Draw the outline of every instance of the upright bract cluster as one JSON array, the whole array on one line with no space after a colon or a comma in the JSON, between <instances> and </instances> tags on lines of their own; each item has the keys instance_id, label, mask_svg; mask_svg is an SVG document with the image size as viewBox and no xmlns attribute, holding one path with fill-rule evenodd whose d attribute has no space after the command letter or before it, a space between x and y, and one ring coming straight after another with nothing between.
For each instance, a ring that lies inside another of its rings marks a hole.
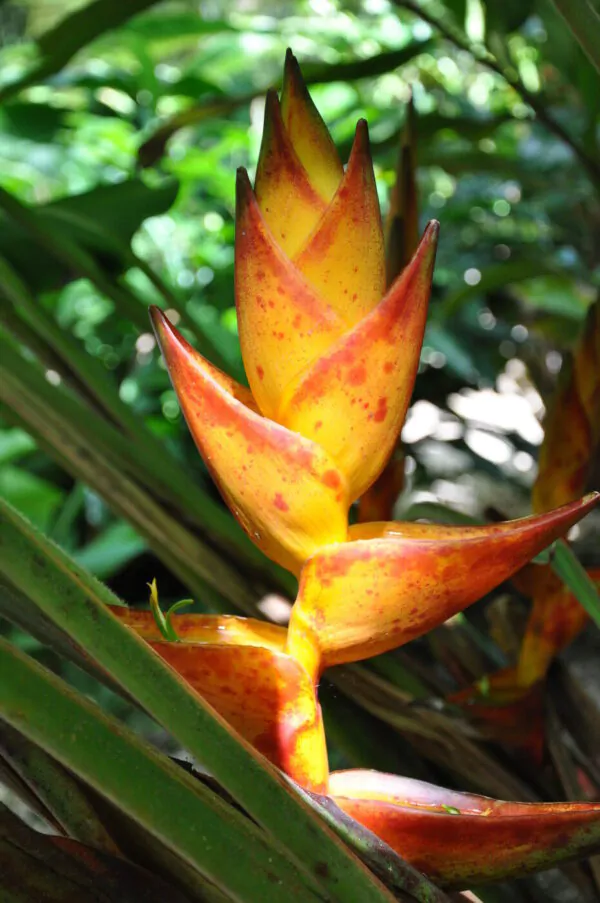
<instances>
[{"instance_id":1,"label":"upright bract cluster","mask_svg":"<svg viewBox=\"0 0 600 903\"><path fill-rule=\"evenodd\" d=\"M366 124L360 121L346 170L304 85L295 59L288 53L281 101L274 92L267 97L264 134L254 190L244 170L238 174L235 279L240 339L250 390L236 383L197 353L157 308L152 310L153 324L182 409L199 450L236 519L265 554L299 576L300 586L287 630L244 618L188 615L173 617L179 643L164 640L149 613L116 613L135 629L259 750L306 788L333 796L339 804L426 870L431 819L453 819L446 839L432 859L432 871L442 881L465 883L488 871L495 830L488 831L457 875L456 817L441 800L446 792L389 777L356 771L330 777L317 690L319 676L327 666L354 661L392 649L430 630L505 580L586 513L598 499L592 496L540 516L487 527L462 528L394 522L348 525L348 508L378 477L396 443L410 401L424 331L439 224L430 222L409 264L386 291L384 244ZM451 810L470 822L488 815L505 826L498 836L504 848L502 874L530 869L559 844L567 857L598 843L600 813L590 806L517 810L452 794ZM531 838L525 845L518 830L509 831L505 817L529 819ZM403 842L407 829L413 832L410 849Z\"/></svg>"}]
</instances>

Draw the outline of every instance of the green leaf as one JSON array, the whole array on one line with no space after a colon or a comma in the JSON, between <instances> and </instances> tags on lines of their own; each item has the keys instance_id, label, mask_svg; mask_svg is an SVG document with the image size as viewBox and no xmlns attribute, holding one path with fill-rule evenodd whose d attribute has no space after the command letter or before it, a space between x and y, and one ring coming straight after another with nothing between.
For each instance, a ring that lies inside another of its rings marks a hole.
<instances>
[{"instance_id":1,"label":"green leaf","mask_svg":"<svg viewBox=\"0 0 600 903\"><path fill-rule=\"evenodd\" d=\"M157 0L129 0L125 3L120 0L95 0L60 20L56 26L43 34L37 42L39 57L37 63L23 77L0 90L0 103L29 86L47 78L62 69L78 51L105 33L117 28L138 13L153 5Z\"/></svg>"},{"instance_id":2,"label":"green leaf","mask_svg":"<svg viewBox=\"0 0 600 903\"><path fill-rule=\"evenodd\" d=\"M0 218L0 252L26 281L32 293L40 293L56 289L82 273L77 261L69 260L66 252L69 244L83 249L109 274L115 276L131 265L127 255L132 237L145 219L164 213L172 206L179 188L173 179L158 188L150 188L137 178L114 185L100 186L87 192L28 208L19 204L4 191L0 197L5 214ZM59 257L46 243L40 242L41 235L51 233L54 247L63 247L65 253ZM139 321L146 327L146 314L139 305ZM35 223L41 234L32 236L28 223ZM37 266L30 266L34 256ZM102 232L109 238L103 239Z\"/></svg>"},{"instance_id":3,"label":"green leaf","mask_svg":"<svg viewBox=\"0 0 600 903\"><path fill-rule=\"evenodd\" d=\"M137 903L141 900L150 903L191 903L190 898L184 895L178 888L117 855L111 855L89 847L72 840L67 841L35 832L2 805L0 811L0 870L2 874L2 900L6 903L66 903L79 900L89 903Z\"/></svg>"},{"instance_id":4,"label":"green leaf","mask_svg":"<svg viewBox=\"0 0 600 903\"><path fill-rule=\"evenodd\" d=\"M173 11L164 5L161 9L148 12L138 17L127 25L127 30L133 32L148 41L161 41L190 36L199 36L207 34L219 34L225 32L236 32L237 30L231 23L223 19L205 19L196 11Z\"/></svg>"},{"instance_id":5,"label":"green leaf","mask_svg":"<svg viewBox=\"0 0 600 903\"><path fill-rule=\"evenodd\" d=\"M488 32L495 31L505 34L515 31L520 28L531 14L534 5L532 0L505 0L500 4L491 0L485 0L484 4L485 8L486 29Z\"/></svg>"},{"instance_id":6,"label":"green leaf","mask_svg":"<svg viewBox=\"0 0 600 903\"><path fill-rule=\"evenodd\" d=\"M587 0L553 0L555 6L571 30L575 38L596 70L600 73L600 15L597 9Z\"/></svg>"},{"instance_id":7,"label":"green leaf","mask_svg":"<svg viewBox=\"0 0 600 903\"><path fill-rule=\"evenodd\" d=\"M41 749L28 741L18 732L3 722L0 726L0 747L4 758L35 795L68 836L97 849L112 853L119 853L117 847L73 776Z\"/></svg>"},{"instance_id":8,"label":"green leaf","mask_svg":"<svg viewBox=\"0 0 600 903\"><path fill-rule=\"evenodd\" d=\"M29 435L22 430L16 428L0 431L0 465L8 464L22 457L35 449L35 443Z\"/></svg>"},{"instance_id":9,"label":"green leaf","mask_svg":"<svg viewBox=\"0 0 600 903\"><path fill-rule=\"evenodd\" d=\"M76 552L75 557L78 562L100 579L105 579L116 573L130 561L142 553L147 547L146 542L130 525L124 522L117 522L112 524L97 537Z\"/></svg>"},{"instance_id":10,"label":"green leaf","mask_svg":"<svg viewBox=\"0 0 600 903\"><path fill-rule=\"evenodd\" d=\"M6 466L0 469L0 496L21 509L40 528L45 529L49 527L51 520L63 498L63 493L57 486L26 470L12 466Z\"/></svg>"},{"instance_id":11,"label":"green leaf","mask_svg":"<svg viewBox=\"0 0 600 903\"><path fill-rule=\"evenodd\" d=\"M557 268L553 263L536 260L524 259L519 261L512 261L487 267L483 272L480 281L475 285L465 285L459 289L448 294L437 309L443 317L450 317L454 315L472 298L484 295L488 292L517 282L521 282L536 277L557 274Z\"/></svg>"},{"instance_id":12,"label":"green leaf","mask_svg":"<svg viewBox=\"0 0 600 903\"><path fill-rule=\"evenodd\" d=\"M65 124L65 112L48 104L14 102L4 106L0 111L0 133L33 142L40 143L48 143L54 141L57 133Z\"/></svg>"},{"instance_id":13,"label":"green leaf","mask_svg":"<svg viewBox=\"0 0 600 903\"><path fill-rule=\"evenodd\" d=\"M598 626L600 626L600 596L592 580L567 543L559 540L554 546L552 555L550 560L552 568L574 595L582 606Z\"/></svg>"},{"instance_id":14,"label":"green leaf","mask_svg":"<svg viewBox=\"0 0 600 903\"><path fill-rule=\"evenodd\" d=\"M394 899L318 820L304 802L292 793L277 771L238 737L137 635L120 623L103 604L112 595L106 587L91 595L85 585L98 587L98 582L84 576L76 565L65 565L69 558L10 508L4 505L0 551L0 568L18 589L30 596L39 607L139 702L142 707L197 759L271 837L276 837L318 882L332 896L351 903L382 903ZM0 679L0 691L10 709L10 716L2 703L2 714L19 730L39 742L43 728L47 727L46 742L52 742L56 708L34 683L43 680L37 671L26 665L18 655L5 648L5 663L12 680ZM99 755L93 742L88 749L80 742L68 741L69 767L78 772L72 757L86 756L103 765L115 761L112 756ZM61 706L70 735L82 723L73 711L66 713L75 702L63 692ZM115 774L107 768L106 779L120 782L112 799L118 804L124 779L121 766ZM172 799L171 816L178 832L189 821ZM153 799L157 783L146 776L142 782L145 800ZM244 872L236 851L228 856L229 872ZM26 669L31 693L29 715L24 697ZM9 659L15 659L23 678L16 679ZM43 718L32 715L44 697ZM204 825L201 818L193 817L190 826ZM273 890L262 899L276 900ZM60 759L56 748L48 751Z\"/></svg>"},{"instance_id":15,"label":"green leaf","mask_svg":"<svg viewBox=\"0 0 600 903\"><path fill-rule=\"evenodd\" d=\"M72 662L84 672L113 691L126 697L125 692L110 679L107 674L97 667L72 641L64 631L59 628L26 596L8 582L0 575L0 617L7 621L32 637L42 646L50 647L53 651L67 662Z\"/></svg>"},{"instance_id":16,"label":"green leaf","mask_svg":"<svg viewBox=\"0 0 600 903\"><path fill-rule=\"evenodd\" d=\"M0 638L0 714L9 724L39 745L131 817L207 878L248 903L261 903L265 900L288 901L290 891L302 894L308 902L329 899L317 892L316 885L289 860L278 845L272 842L251 821L142 740L115 719L102 713L97 706Z\"/></svg>"}]
</instances>

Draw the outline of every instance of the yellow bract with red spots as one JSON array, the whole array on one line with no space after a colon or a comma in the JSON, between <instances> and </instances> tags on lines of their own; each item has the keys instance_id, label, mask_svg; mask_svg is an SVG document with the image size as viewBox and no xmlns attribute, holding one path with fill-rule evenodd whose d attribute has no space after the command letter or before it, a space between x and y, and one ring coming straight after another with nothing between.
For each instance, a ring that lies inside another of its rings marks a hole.
<instances>
[{"instance_id":1,"label":"yellow bract with red spots","mask_svg":"<svg viewBox=\"0 0 600 903\"><path fill-rule=\"evenodd\" d=\"M315 792L326 792L328 776L327 754L321 714L314 685L301 665L285 653L286 630L256 620L228 616L178 615L173 618L179 642L168 642L160 633L150 612L115 607L111 610L119 619L137 632L164 659L252 745L300 784Z\"/></svg>"},{"instance_id":2,"label":"yellow bract with red spots","mask_svg":"<svg viewBox=\"0 0 600 903\"><path fill-rule=\"evenodd\" d=\"M463 528L390 522L348 526L348 507L375 482L395 448L411 397L424 334L439 227L430 222L411 259L387 289L383 234L366 124L360 121L346 170L304 84L294 57L288 53L281 102L273 91L267 97L263 138L254 189L245 171L238 172L235 257L235 295L242 355L250 388L244 387L206 361L155 307L151 313L155 331L184 415L199 450L232 513L265 554L301 577L288 630L238 618L176 614L170 622L180 642L165 641L148 614L114 612L141 635L248 741L305 788L332 795L341 807L381 836L419 868L449 885L527 871L538 863L583 853L600 843L600 806L523 807L399 783L400 779L362 771L330 776L317 687L323 668L382 653L429 631L500 584L595 506L597 493L534 517L497 525ZM588 393L580 402L587 413L594 402ZM415 203L411 204L411 229L416 225ZM491 851L504 851L491 862Z\"/></svg>"},{"instance_id":3,"label":"yellow bract with red spots","mask_svg":"<svg viewBox=\"0 0 600 903\"><path fill-rule=\"evenodd\" d=\"M358 525L350 530L350 542L324 548L314 555L303 568L298 597L294 606L288 632L288 649L313 673L323 667L358 660L385 652L424 634L480 598L523 566L538 550L548 545L595 506L598 496L593 495L546 514L486 527L441 527L434 525L392 523ZM307 632L319 653L305 649Z\"/></svg>"}]
</instances>

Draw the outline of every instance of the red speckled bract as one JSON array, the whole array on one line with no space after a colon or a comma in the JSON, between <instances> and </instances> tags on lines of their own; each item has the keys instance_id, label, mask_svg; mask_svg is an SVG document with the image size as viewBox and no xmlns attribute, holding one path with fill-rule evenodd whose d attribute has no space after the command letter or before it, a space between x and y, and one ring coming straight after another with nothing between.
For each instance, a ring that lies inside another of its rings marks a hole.
<instances>
[{"instance_id":1,"label":"red speckled bract","mask_svg":"<svg viewBox=\"0 0 600 903\"><path fill-rule=\"evenodd\" d=\"M259 621L229 616L178 615L173 619L180 642L168 642L161 635L150 612L113 608L113 613L151 644L153 649L178 672L191 687L195 690L252 745L300 784L317 792L326 792L328 774L327 755L320 707L317 702L314 684L299 663L284 653L285 630Z\"/></svg>"},{"instance_id":2,"label":"red speckled bract","mask_svg":"<svg viewBox=\"0 0 600 903\"><path fill-rule=\"evenodd\" d=\"M185 417L199 450L233 513L254 542L273 559L293 571L326 541L344 541L347 531L348 495L345 480L335 463L321 446L256 413L240 401L215 378L213 369L185 340L160 312L154 307L153 318L155 330ZM334 486L331 480L332 472L337 478Z\"/></svg>"},{"instance_id":3,"label":"red speckled bract","mask_svg":"<svg viewBox=\"0 0 600 903\"><path fill-rule=\"evenodd\" d=\"M382 838L419 869L451 888L522 873L600 848L600 805L499 803L373 772L329 773L317 685L323 668L366 658L394 648L438 626L507 579L572 526L598 502L598 493L578 500L597 398L588 376L597 358L597 322L591 318L575 368L578 389L565 389L581 451L573 455L567 430L556 444L558 459L541 465L557 473L571 454L562 507L508 523L476 527L456 527L384 521L348 526L348 507L368 491L391 459L395 485L402 485L401 462L392 456L411 399L425 329L439 227L429 222L418 245L414 184L407 214L413 253L386 290L386 264L382 226L366 122L359 122L346 170L306 88L294 56L287 53L281 101L273 91L266 98L264 131L254 187L243 169L238 172L236 209L235 296L242 354L249 390L206 361L157 308L152 309L153 325L182 410L199 451L232 512L252 540L268 556L301 578L288 629L238 617L175 615L169 620L179 642L164 640L149 612L114 611L245 739L303 787L332 796L339 806ZM551 487L537 489L538 511L553 507ZM379 510L392 499L376 493L369 510ZM524 739L539 757L538 735L533 729ZM520 709L523 719L535 701L532 690ZM495 723L506 732L511 723L502 712ZM556 645L558 610L555 604L552 644ZM561 630L569 635L574 630L570 614ZM400 215L397 197L391 213Z\"/></svg>"},{"instance_id":4,"label":"red speckled bract","mask_svg":"<svg viewBox=\"0 0 600 903\"><path fill-rule=\"evenodd\" d=\"M409 862L444 887L463 889L469 885L523 875L569 859L586 856L600 845L600 803L552 803L540 804L503 802L480 796L447 790L421 782L368 771L350 771L331 774L330 779L330 794L341 808L380 837Z\"/></svg>"},{"instance_id":5,"label":"red speckled bract","mask_svg":"<svg viewBox=\"0 0 600 903\"><path fill-rule=\"evenodd\" d=\"M325 667L376 655L414 639L451 617L505 580L587 513L598 501L598 494L594 494L579 502L575 502L549 513L500 524L480 527L437 527L433 525L389 524L357 525L350 531L351 541L320 550L305 565L289 629L288 648L294 649L296 629L304 634L308 626L315 634Z\"/></svg>"}]
</instances>

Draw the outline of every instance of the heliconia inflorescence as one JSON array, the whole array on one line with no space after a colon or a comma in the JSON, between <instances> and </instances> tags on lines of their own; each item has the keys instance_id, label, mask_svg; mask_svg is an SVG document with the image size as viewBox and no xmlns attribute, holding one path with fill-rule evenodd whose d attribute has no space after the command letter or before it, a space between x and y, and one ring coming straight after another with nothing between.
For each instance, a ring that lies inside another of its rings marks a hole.
<instances>
[{"instance_id":1,"label":"heliconia inflorescence","mask_svg":"<svg viewBox=\"0 0 600 903\"><path fill-rule=\"evenodd\" d=\"M580 519L599 501L596 493L540 515L502 524L462 528L386 521L348 526L348 507L373 485L395 447L410 401L424 333L439 226L429 223L410 261L387 288L383 232L365 121L360 121L346 169L308 92L295 59L288 51L281 99L271 91L266 102L265 125L254 189L244 169L237 174L235 293L242 352L250 390L205 361L156 307L151 312L153 325L185 418L199 450L232 513L262 552L300 577L288 629L234 616L176 615L171 618L180 642L170 642L161 635L150 612L114 612L137 632L255 747L303 787L333 797L339 805L442 884L456 886L531 870L600 847L600 804L529 805L491 801L371 772L329 773L324 731L316 692L321 672L333 664L357 661L396 647L432 629L504 581Z\"/></svg>"}]
</instances>

